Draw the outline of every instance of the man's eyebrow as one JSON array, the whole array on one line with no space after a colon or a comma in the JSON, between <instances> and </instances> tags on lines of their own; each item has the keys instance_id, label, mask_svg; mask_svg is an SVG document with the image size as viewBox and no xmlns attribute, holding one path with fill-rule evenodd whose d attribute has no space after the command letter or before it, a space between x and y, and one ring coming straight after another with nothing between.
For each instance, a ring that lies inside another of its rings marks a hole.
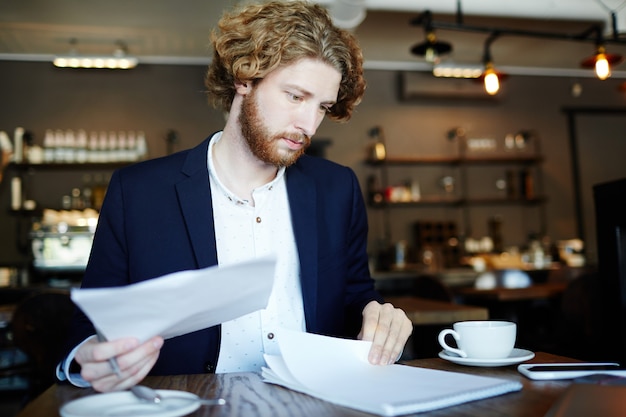
<instances>
[{"instance_id":1,"label":"man's eyebrow","mask_svg":"<svg viewBox=\"0 0 626 417\"><path fill-rule=\"evenodd\" d=\"M314 94L305 88L299 85L293 84L286 84L286 88L291 89L297 90L301 95L309 97L313 97L315 95ZM324 104L328 104L332 105L336 104L337 100L338 99L334 98L332 99L324 100L319 103Z\"/></svg>"}]
</instances>

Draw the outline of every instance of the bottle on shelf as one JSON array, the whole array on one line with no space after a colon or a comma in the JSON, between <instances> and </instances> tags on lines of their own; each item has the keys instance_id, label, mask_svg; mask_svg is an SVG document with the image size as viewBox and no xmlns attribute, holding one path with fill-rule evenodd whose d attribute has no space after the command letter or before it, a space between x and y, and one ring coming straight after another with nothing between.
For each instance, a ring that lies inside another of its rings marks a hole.
<instances>
[{"instance_id":1,"label":"bottle on shelf","mask_svg":"<svg viewBox=\"0 0 626 417\"><path fill-rule=\"evenodd\" d=\"M369 149L369 154L368 158L372 161L383 161L387 158L386 152L386 148L382 131L381 127L373 127L368 133L372 140Z\"/></svg>"},{"instance_id":2,"label":"bottle on shelf","mask_svg":"<svg viewBox=\"0 0 626 417\"><path fill-rule=\"evenodd\" d=\"M58 163L63 163L65 160L65 136L63 130L57 129L54 134L54 155L53 162Z\"/></svg>"},{"instance_id":3,"label":"bottle on shelf","mask_svg":"<svg viewBox=\"0 0 626 417\"><path fill-rule=\"evenodd\" d=\"M47 129L45 132L43 143L43 150L44 162L51 163L55 161L55 135L53 130Z\"/></svg>"},{"instance_id":4,"label":"bottle on shelf","mask_svg":"<svg viewBox=\"0 0 626 417\"><path fill-rule=\"evenodd\" d=\"M525 168L520 171L520 184L521 198L526 199L533 199L534 195L533 178L530 169Z\"/></svg>"},{"instance_id":5,"label":"bottle on shelf","mask_svg":"<svg viewBox=\"0 0 626 417\"><path fill-rule=\"evenodd\" d=\"M44 162L43 148L36 143L33 133L27 130L24 134L24 141L25 145L24 150L24 158L28 163L33 164L39 164Z\"/></svg>"},{"instance_id":6,"label":"bottle on shelf","mask_svg":"<svg viewBox=\"0 0 626 417\"><path fill-rule=\"evenodd\" d=\"M6 132L0 130L0 182L2 179L3 169L9 162L11 160L13 151L12 152L13 147L9 138Z\"/></svg>"},{"instance_id":7,"label":"bottle on shelf","mask_svg":"<svg viewBox=\"0 0 626 417\"><path fill-rule=\"evenodd\" d=\"M147 158L148 154L147 142L143 131L139 131L137 135L136 150L136 160L143 160Z\"/></svg>"},{"instance_id":8,"label":"bottle on shelf","mask_svg":"<svg viewBox=\"0 0 626 417\"><path fill-rule=\"evenodd\" d=\"M99 136L98 147L96 153L96 162L102 163L107 161L108 155L108 136L106 132L102 131Z\"/></svg>"},{"instance_id":9,"label":"bottle on shelf","mask_svg":"<svg viewBox=\"0 0 626 417\"><path fill-rule=\"evenodd\" d=\"M13 161L16 163L23 163L23 158L24 144L23 142L24 128L21 127L17 127L14 132L13 153Z\"/></svg>"},{"instance_id":10,"label":"bottle on shelf","mask_svg":"<svg viewBox=\"0 0 626 417\"><path fill-rule=\"evenodd\" d=\"M126 132L120 131L117 136L117 148L115 151L115 158L114 156L115 161L125 162L129 161L127 138Z\"/></svg>"},{"instance_id":11,"label":"bottle on shelf","mask_svg":"<svg viewBox=\"0 0 626 417\"><path fill-rule=\"evenodd\" d=\"M20 177L13 177L11 181L11 210L20 210L22 206L22 202L23 198L22 193L22 181Z\"/></svg>"},{"instance_id":12,"label":"bottle on shelf","mask_svg":"<svg viewBox=\"0 0 626 417\"><path fill-rule=\"evenodd\" d=\"M75 155L75 161L78 163L84 163L88 161L88 157L87 153L88 149L88 143L87 134L85 130L81 129L77 131L75 146L76 144Z\"/></svg>"},{"instance_id":13,"label":"bottle on shelf","mask_svg":"<svg viewBox=\"0 0 626 417\"><path fill-rule=\"evenodd\" d=\"M87 148L87 162L94 163L99 162L98 158L99 146L99 137L97 132L90 132Z\"/></svg>"},{"instance_id":14,"label":"bottle on shelf","mask_svg":"<svg viewBox=\"0 0 626 417\"><path fill-rule=\"evenodd\" d=\"M502 220L501 216L497 215L489 218L488 225L489 235L492 240L493 244L493 251L497 253L501 253L504 251L502 231Z\"/></svg>"}]
</instances>

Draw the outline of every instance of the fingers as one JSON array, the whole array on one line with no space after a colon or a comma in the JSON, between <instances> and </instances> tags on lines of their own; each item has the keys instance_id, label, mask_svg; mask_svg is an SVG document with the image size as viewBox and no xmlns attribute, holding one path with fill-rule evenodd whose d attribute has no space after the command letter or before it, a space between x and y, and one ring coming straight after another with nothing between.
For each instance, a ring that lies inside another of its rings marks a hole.
<instances>
[{"instance_id":1,"label":"fingers","mask_svg":"<svg viewBox=\"0 0 626 417\"><path fill-rule=\"evenodd\" d=\"M403 311L394 307L388 303L382 305L377 302L373 301L366 306L363 311L363 325L358 338L365 340L372 341L372 345L368 359L370 363L384 365L394 363L400 355L412 331L412 324Z\"/></svg>"},{"instance_id":2,"label":"fingers","mask_svg":"<svg viewBox=\"0 0 626 417\"><path fill-rule=\"evenodd\" d=\"M366 341L373 341L376 330L378 326L380 304L375 301L372 301L365 306L362 313L363 318L362 327L360 332L358 336L358 339Z\"/></svg>"},{"instance_id":3,"label":"fingers","mask_svg":"<svg viewBox=\"0 0 626 417\"><path fill-rule=\"evenodd\" d=\"M140 345L136 339L128 338L99 343L94 340L83 344L76 353L75 359L81 366L81 376L90 383L95 390L103 392L126 389L136 384L144 378L153 366L157 359L163 342L163 338L157 336ZM117 375L109 361L114 358L119 368L119 375Z\"/></svg>"}]
</instances>

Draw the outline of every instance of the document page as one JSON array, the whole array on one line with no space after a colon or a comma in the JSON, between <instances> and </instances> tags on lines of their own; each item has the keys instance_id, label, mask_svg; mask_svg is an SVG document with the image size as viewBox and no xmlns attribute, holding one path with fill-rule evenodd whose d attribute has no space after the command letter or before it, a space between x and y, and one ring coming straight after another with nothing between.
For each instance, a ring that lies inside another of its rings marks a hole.
<instances>
[{"instance_id":1,"label":"document page","mask_svg":"<svg viewBox=\"0 0 626 417\"><path fill-rule=\"evenodd\" d=\"M369 364L367 357L371 342L334 338L282 329L277 335L281 356L266 355L267 366L262 374L266 382L277 384L336 404L384 416L392 416L427 411L520 390L522 383L502 379L401 365L377 366Z\"/></svg>"},{"instance_id":2,"label":"document page","mask_svg":"<svg viewBox=\"0 0 626 417\"><path fill-rule=\"evenodd\" d=\"M261 309L267 306L274 279L275 258L271 257L223 267L215 266L203 269L178 272L123 287L83 289L72 289L71 298L108 340L112 340L123 337L136 337L142 342L156 335L169 338L210 327Z\"/></svg>"}]
</instances>

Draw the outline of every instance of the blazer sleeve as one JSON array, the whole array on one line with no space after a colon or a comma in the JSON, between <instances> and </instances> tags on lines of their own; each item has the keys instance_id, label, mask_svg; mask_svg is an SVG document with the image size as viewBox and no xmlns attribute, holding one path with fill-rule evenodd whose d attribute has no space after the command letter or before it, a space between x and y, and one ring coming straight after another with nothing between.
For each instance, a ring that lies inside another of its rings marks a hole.
<instances>
[{"instance_id":1,"label":"blazer sleeve","mask_svg":"<svg viewBox=\"0 0 626 417\"><path fill-rule=\"evenodd\" d=\"M82 283L83 288L123 286L154 278L173 272L208 266L205 261L200 265L194 253L201 252L210 252L212 236L206 233L202 248L195 248L185 216L181 208L181 197L177 185L194 177L181 172L181 168L193 155L193 153L182 153L159 159L147 161L118 170L112 176L100 214L89 261ZM188 374L214 371L219 347L219 326L210 328L166 340L151 374ZM195 199L198 205L205 208L202 219L195 218L194 226L202 230L212 226L209 187L206 172L206 146L197 149L200 169L194 175L204 177L204 182L198 181L191 197ZM94 333L93 325L80 310L76 309L67 339L66 352ZM115 308L115 300L111 300L111 308ZM167 306L163 306L163 312L167 315ZM217 262L216 258L206 262Z\"/></svg>"},{"instance_id":2,"label":"blazer sleeve","mask_svg":"<svg viewBox=\"0 0 626 417\"><path fill-rule=\"evenodd\" d=\"M367 251L368 223L366 210L361 189L354 172L350 169L352 199L352 203L347 243L347 253L348 265L346 299L346 324L347 330L352 336L359 333L362 322L362 312L365 306L373 300L383 303L383 297L374 289L374 282L370 275Z\"/></svg>"},{"instance_id":3,"label":"blazer sleeve","mask_svg":"<svg viewBox=\"0 0 626 417\"><path fill-rule=\"evenodd\" d=\"M308 332L344 337L355 337L361 328L362 311L366 304L374 300L382 303L382 299L375 289L369 270L367 247L368 224L364 201L357 178L351 169L326 160L304 155L287 173L287 181L296 241L300 257L303 298Z\"/></svg>"}]
</instances>

